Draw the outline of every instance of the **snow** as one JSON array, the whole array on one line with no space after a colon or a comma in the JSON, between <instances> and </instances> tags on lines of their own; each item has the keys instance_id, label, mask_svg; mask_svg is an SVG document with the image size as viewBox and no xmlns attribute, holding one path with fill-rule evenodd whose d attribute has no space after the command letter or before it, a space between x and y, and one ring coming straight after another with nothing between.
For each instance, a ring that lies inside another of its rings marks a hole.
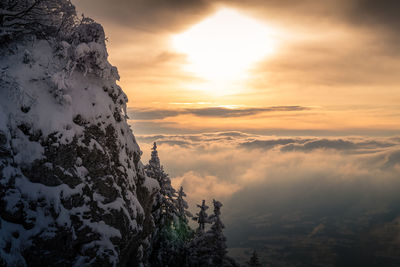
<instances>
[{"instance_id":1,"label":"snow","mask_svg":"<svg viewBox=\"0 0 400 267\"><path fill-rule=\"evenodd\" d=\"M76 45L63 41L34 40L21 42L12 53L5 54L0 63L0 130L11 141L6 145L11 147L12 155L16 167L6 164L2 170L4 178L0 180L1 185L7 185L14 176L16 190L9 189L4 197L7 212L16 212L20 205L27 212L26 221L32 223L33 227L29 231L18 224L1 220L0 235L0 257L10 265L26 265L21 253L23 249L30 246L34 236L39 235L43 238L51 238L56 235L57 227L63 227L72 231L76 239L76 230L71 219L71 215L78 216L83 222L82 227L88 227L101 236L99 240L86 244L86 248L99 246L99 254L107 254L113 265L117 265L118 253L110 238L115 237L121 238L121 232L103 221L96 222L90 219L84 219L83 214L90 211L89 198L85 197L83 206L66 209L61 200L76 195L82 196L84 187L90 185L91 181L100 177L90 177L82 159L77 156L74 168L75 174L81 178L81 183L72 188L65 184L50 186L29 181L23 174L20 167L28 166L39 160L45 160L45 147L35 137L44 140L52 134L59 139L50 145L55 148L72 143L75 138L78 146L86 146L82 141L85 127L74 122L74 118L79 114L89 125L96 125L105 133L107 125L112 125L115 129L117 143L120 148L119 160L121 164L119 170L127 175L127 184L133 191L136 187L138 176L135 167L129 155L140 154L140 149L126 121L126 107L127 97L116 83L119 78L117 69L108 62L105 45L97 42L82 42ZM94 197L98 207L106 213L113 210L122 211L129 220L129 225L133 232L141 229L136 220L138 214L144 215L144 211L134 192L127 189L124 198L118 197L111 203L104 204L104 197L95 193ZM71 170L48 162L43 165L49 170L61 170L65 175L72 176ZM149 192L153 192L159 188L156 180L146 177L144 183ZM106 153L101 144L96 139L91 139L88 148ZM88 259L84 255L76 259L76 264L85 263ZM115 120L113 114L116 110L121 113L121 122ZM2 249L11 241L11 249L8 254ZM115 183L111 185L122 195L124 191ZM30 202L38 204L35 211L28 208ZM54 209L57 214L56 218L52 217L50 209ZM11 235L16 230L19 234L18 240ZM119 96L116 100L109 95ZM144 167L139 163L139 169Z\"/></svg>"},{"instance_id":2,"label":"snow","mask_svg":"<svg viewBox=\"0 0 400 267\"><path fill-rule=\"evenodd\" d=\"M145 180L143 185L150 191L148 192L153 192L153 191L161 189L160 188L160 186L157 180L149 177Z\"/></svg>"},{"instance_id":3,"label":"snow","mask_svg":"<svg viewBox=\"0 0 400 267\"><path fill-rule=\"evenodd\" d=\"M89 48L88 44L84 43L82 43L78 45L77 46L75 49L75 59L78 60L82 58L90 52L90 48Z\"/></svg>"},{"instance_id":4,"label":"snow","mask_svg":"<svg viewBox=\"0 0 400 267\"><path fill-rule=\"evenodd\" d=\"M19 130L16 134L21 139L13 139L12 141L12 145L16 154L14 157L14 160L16 164L23 165L31 163L35 160L43 158L43 151L44 151L42 146L36 142L33 142L29 141L27 137L23 135Z\"/></svg>"},{"instance_id":5,"label":"snow","mask_svg":"<svg viewBox=\"0 0 400 267\"><path fill-rule=\"evenodd\" d=\"M53 239L61 232L70 234L72 239L79 239L89 228L94 239L84 242L74 261L75 266L89 265L95 261L89 250L94 249L97 253L98 258L103 258L112 266L118 265L121 246L114 243L128 233L129 239L137 234L141 242L147 238L140 234L145 211L136 194L141 190L148 191L149 198L160 189L157 180L147 177L142 162L138 162L141 152L127 121L127 97L117 83L120 77L117 68L109 63L102 26L87 18L83 18L71 32L63 32L57 38L49 36L44 40L28 35L11 43L7 49L0 48L0 135L6 137L6 143L0 145L6 156L0 158L0 184L3 191L4 211L11 219L4 220L0 215L0 257L9 266L27 266L23 254L31 249L37 249L36 242L41 239ZM105 160L98 162L111 172L93 171L93 166L88 158L87 151ZM105 215L120 212L124 226L117 230L118 225L108 224ZM115 145L108 145L108 139L115 141ZM12 11L0 10L0 15ZM129 233L124 232L126 226Z\"/></svg>"},{"instance_id":6,"label":"snow","mask_svg":"<svg viewBox=\"0 0 400 267\"><path fill-rule=\"evenodd\" d=\"M13 224L6 221L2 221L2 226L0 230L1 237L0 240L0 247L5 248L8 242L11 246L10 253L6 253L3 249L0 249L0 257L7 262L9 266L25 266L27 265L25 260L22 256L20 252L23 247L24 243L21 241L21 237L17 239L12 237L12 233L16 232L21 233L24 231L23 227L20 225Z\"/></svg>"},{"instance_id":7,"label":"snow","mask_svg":"<svg viewBox=\"0 0 400 267\"><path fill-rule=\"evenodd\" d=\"M51 77L52 82L54 83L58 90L64 91L67 90L66 79L66 73L63 71L59 71L61 72L54 73Z\"/></svg>"}]
</instances>

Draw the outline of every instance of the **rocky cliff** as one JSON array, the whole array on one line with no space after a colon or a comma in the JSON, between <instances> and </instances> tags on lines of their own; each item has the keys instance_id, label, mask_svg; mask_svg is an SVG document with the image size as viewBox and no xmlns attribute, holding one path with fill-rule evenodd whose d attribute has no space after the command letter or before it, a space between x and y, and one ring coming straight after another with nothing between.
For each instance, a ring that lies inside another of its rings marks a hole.
<instances>
[{"instance_id":1,"label":"rocky cliff","mask_svg":"<svg viewBox=\"0 0 400 267\"><path fill-rule=\"evenodd\" d=\"M147 237L152 230L151 205L159 184L153 179L146 177L140 160L141 152L127 121L126 109L127 97L115 81L119 79L117 69L108 62L103 27L89 19L82 19L71 26L68 34L43 37L36 34L26 34L2 40L0 50L0 265L25 266L80 266L84 265L105 266L140 266L142 251L146 247Z\"/></svg>"}]
</instances>

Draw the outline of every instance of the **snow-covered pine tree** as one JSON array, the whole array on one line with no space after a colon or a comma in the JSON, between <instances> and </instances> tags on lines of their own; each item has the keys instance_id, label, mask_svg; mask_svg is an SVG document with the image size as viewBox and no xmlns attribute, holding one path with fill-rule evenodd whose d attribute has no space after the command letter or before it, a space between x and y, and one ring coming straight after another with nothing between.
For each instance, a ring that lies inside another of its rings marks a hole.
<instances>
[{"instance_id":1,"label":"snow-covered pine tree","mask_svg":"<svg viewBox=\"0 0 400 267\"><path fill-rule=\"evenodd\" d=\"M223 230L225 227L220 218L221 212L222 203L214 199L213 202L214 210L214 214L210 216L209 220L213 223L210 230L207 233L209 241L209 246L211 247L210 258L212 266L222 266L227 252L226 238L223 234Z\"/></svg>"},{"instance_id":2,"label":"snow-covered pine tree","mask_svg":"<svg viewBox=\"0 0 400 267\"><path fill-rule=\"evenodd\" d=\"M170 179L167 173L165 173L163 167L160 162L158 154L157 147L156 143L154 142L151 155L149 162L145 167L146 174L150 177L156 179L160 185L160 189L159 193L156 198L153 209L153 217L155 221L156 227L158 226L162 227L172 222L174 218L178 213L175 203L175 199L177 198L176 190L172 187Z\"/></svg>"},{"instance_id":3,"label":"snow-covered pine tree","mask_svg":"<svg viewBox=\"0 0 400 267\"><path fill-rule=\"evenodd\" d=\"M175 222L179 215L176 205L176 200L177 196L176 191L171 185L171 181L167 173L165 173L160 161L157 150L157 146L155 142L152 149L151 157L148 164L144 167L148 176L157 180L160 186L160 190L156 196L153 206L153 211L152 213L155 225L155 229L152 238L152 250L150 258L150 264L153 266L165 266L169 265L176 260L178 254L180 254L177 234L175 228Z\"/></svg>"},{"instance_id":4,"label":"snow-covered pine tree","mask_svg":"<svg viewBox=\"0 0 400 267\"><path fill-rule=\"evenodd\" d=\"M178 192L177 198L176 201L176 206L178 214L178 219L175 223L175 226L177 234L180 240L185 241L186 241L193 235L193 231L189 226L187 217L193 217L193 216L188 210L188 205L184 197L186 197L186 193L183 191L183 187L181 186Z\"/></svg>"},{"instance_id":5,"label":"snow-covered pine tree","mask_svg":"<svg viewBox=\"0 0 400 267\"><path fill-rule=\"evenodd\" d=\"M148 164L145 166L147 175L153 177L157 177L159 176L161 171L161 167L160 160L158 154L156 142L154 142L153 147L151 153L151 157Z\"/></svg>"},{"instance_id":6,"label":"snow-covered pine tree","mask_svg":"<svg viewBox=\"0 0 400 267\"><path fill-rule=\"evenodd\" d=\"M258 256L255 250L254 250L252 255L250 259L247 263L249 267L261 267L261 264L260 264Z\"/></svg>"},{"instance_id":7,"label":"snow-covered pine tree","mask_svg":"<svg viewBox=\"0 0 400 267\"><path fill-rule=\"evenodd\" d=\"M174 266L186 266L186 261L187 253L186 246L188 242L192 239L194 235L194 231L190 227L188 223L188 217L194 217L188 210L188 205L185 199L186 195L184 191L182 185L178 192L177 198L175 202L178 214L174 221L175 242L176 254L176 258L174 261Z\"/></svg>"},{"instance_id":8,"label":"snow-covered pine tree","mask_svg":"<svg viewBox=\"0 0 400 267\"><path fill-rule=\"evenodd\" d=\"M178 194L176 204L178 212L180 219L181 219L187 223L188 221L187 216L190 217L192 217L191 213L186 209L188 209L188 205L185 199L183 198L187 196L185 192L183 191L183 187L181 186L178 192Z\"/></svg>"}]
</instances>

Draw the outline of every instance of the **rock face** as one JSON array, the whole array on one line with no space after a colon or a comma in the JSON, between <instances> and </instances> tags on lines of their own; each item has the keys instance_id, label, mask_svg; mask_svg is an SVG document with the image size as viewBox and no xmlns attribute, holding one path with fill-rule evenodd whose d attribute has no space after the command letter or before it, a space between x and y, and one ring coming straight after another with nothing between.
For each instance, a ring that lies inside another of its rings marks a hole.
<instances>
[{"instance_id":1,"label":"rock face","mask_svg":"<svg viewBox=\"0 0 400 267\"><path fill-rule=\"evenodd\" d=\"M142 252L152 228L151 206L159 185L155 180L147 177L140 161L141 152L127 122L126 109L127 97L116 83L118 76L117 69L108 63L103 28L92 20L84 20L77 26L69 38L41 40L32 35L0 45L0 261L0 265L23 266L80 266L84 265L101 266L140 266Z\"/></svg>"}]
</instances>

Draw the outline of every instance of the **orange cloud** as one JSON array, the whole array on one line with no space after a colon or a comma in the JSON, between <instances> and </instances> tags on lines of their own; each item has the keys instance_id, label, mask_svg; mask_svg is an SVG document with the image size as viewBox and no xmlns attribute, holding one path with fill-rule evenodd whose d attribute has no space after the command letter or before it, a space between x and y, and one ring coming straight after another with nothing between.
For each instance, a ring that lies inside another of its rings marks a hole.
<instances>
[{"instance_id":1,"label":"orange cloud","mask_svg":"<svg viewBox=\"0 0 400 267\"><path fill-rule=\"evenodd\" d=\"M227 181L223 181L219 179L215 176L209 175L202 175L194 171L190 171L185 173L181 176L175 177L172 180L172 185L176 188L183 187L192 203L200 203L200 201L204 199L208 201L214 198L222 200L233 195L235 193L240 189L239 185Z\"/></svg>"}]
</instances>

